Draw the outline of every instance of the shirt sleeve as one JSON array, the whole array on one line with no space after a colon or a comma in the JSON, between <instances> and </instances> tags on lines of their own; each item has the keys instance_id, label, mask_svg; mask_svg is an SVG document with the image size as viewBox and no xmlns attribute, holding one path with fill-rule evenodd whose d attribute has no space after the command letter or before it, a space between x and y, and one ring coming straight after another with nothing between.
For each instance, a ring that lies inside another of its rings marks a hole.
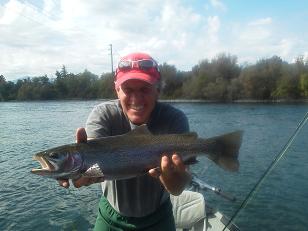
<instances>
[{"instance_id":1,"label":"shirt sleeve","mask_svg":"<svg viewBox=\"0 0 308 231\"><path fill-rule=\"evenodd\" d=\"M109 136L111 132L110 130L110 126L108 122L108 115L107 110L105 106L99 106L101 107L96 106L90 113L86 122L86 131L88 138L96 138L100 137Z\"/></svg>"}]
</instances>

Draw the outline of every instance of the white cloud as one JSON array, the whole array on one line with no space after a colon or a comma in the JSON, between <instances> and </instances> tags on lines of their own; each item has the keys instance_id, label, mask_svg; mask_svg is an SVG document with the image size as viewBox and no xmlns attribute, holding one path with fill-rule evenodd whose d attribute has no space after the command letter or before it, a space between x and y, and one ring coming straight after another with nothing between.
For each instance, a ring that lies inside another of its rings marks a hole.
<instances>
[{"instance_id":1,"label":"white cloud","mask_svg":"<svg viewBox=\"0 0 308 231\"><path fill-rule=\"evenodd\" d=\"M272 20L271 18L262 18L254 21L248 22L246 26L242 29L239 35L240 40L247 41L250 43L257 44L271 38L273 29L271 28Z\"/></svg>"},{"instance_id":2,"label":"white cloud","mask_svg":"<svg viewBox=\"0 0 308 231\"><path fill-rule=\"evenodd\" d=\"M226 4L224 4L219 0L210 0L211 5L215 8L220 10L225 11L227 10L227 7L224 5Z\"/></svg>"},{"instance_id":3,"label":"white cloud","mask_svg":"<svg viewBox=\"0 0 308 231\"><path fill-rule=\"evenodd\" d=\"M211 41L212 42L218 42L218 34L220 27L220 21L218 17L219 16L214 16L212 17L208 17L208 34Z\"/></svg>"},{"instance_id":4,"label":"white cloud","mask_svg":"<svg viewBox=\"0 0 308 231\"><path fill-rule=\"evenodd\" d=\"M13 0L9 2L3 7L1 16L0 21L0 25L9 25L13 23L19 16L23 9L23 5L18 2L18 1Z\"/></svg>"},{"instance_id":5,"label":"white cloud","mask_svg":"<svg viewBox=\"0 0 308 231\"><path fill-rule=\"evenodd\" d=\"M233 54L237 55L239 58L238 60L243 63L246 62L252 63L262 58L267 58L276 55L287 61L292 62L294 58L298 56L303 54L308 48L308 43L302 38L294 35L288 34L283 34L279 33L279 29L277 28L277 24L273 22L272 18L268 17L269 18L262 18L252 21L245 23L238 23L233 25L230 35L228 39L232 41L229 45L229 51Z\"/></svg>"},{"instance_id":6,"label":"white cloud","mask_svg":"<svg viewBox=\"0 0 308 231\"><path fill-rule=\"evenodd\" d=\"M277 50L277 54L280 54L280 56L285 57L287 57L291 52L294 47L295 43L296 42L289 39L283 39L278 43Z\"/></svg>"},{"instance_id":7,"label":"white cloud","mask_svg":"<svg viewBox=\"0 0 308 231\"><path fill-rule=\"evenodd\" d=\"M133 51L141 51L148 52L161 63L166 62L174 65L181 70L189 70L202 59L211 58L222 52L230 53L238 56L241 61L253 61L261 57L271 55L281 55L289 59L302 52L308 51L306 40L276 33L276 28L278 24L274 24L272 17L260 18L253 21L243 22L231 22L220 16L221 10L226 11L227 7L221 1L211 0L212 11L194 8L179 0L153 0L143 1L131 0L125 1L105 0L93 0L89 1L79 0L44 0L41 8L34 6L29 3L15 0L9 0L0 10L0 71L8 80L29 75L35 76L47 74L51 76L64 64L70 72L77 73L81 72L86 68L93 73L100 74L110 70L109 44L113 43L114 59L115 64L120 56Z\"/></svg>"},{"instance_id":8,"label":"white cloud","mask_svg":"<svg viewBox=\"0 0 308 231\"><path fill-rule=\"evenodd\" d=\"M44 1L43 8L43 14L45 14L49 16L50 15L52 15L54 10L55 10L56 6L56 5L55 1L51 0L44 0L43 3Z\"/></svg>"},{"instance_id":9,"label":"white cloud","mask_svg":"<svg viewBox=\"0 0 308 231\"><path fill-rule=\"evenodd\" d=\"M266 17L268 18L264 18L258 19L254 21L248 23L248 25L253 26L259 26L268 25L272 23L272 18L270 17Z\"/></svg>"}]
</instances>

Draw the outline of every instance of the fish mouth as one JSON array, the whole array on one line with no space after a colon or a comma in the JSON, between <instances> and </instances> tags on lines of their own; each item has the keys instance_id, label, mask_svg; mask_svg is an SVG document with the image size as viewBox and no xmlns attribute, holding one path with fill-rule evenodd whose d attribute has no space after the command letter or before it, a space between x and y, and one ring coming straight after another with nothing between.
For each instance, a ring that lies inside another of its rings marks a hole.
<instances>
[{"instance_id":1,"label":"fish mouth","mask_svg":"<svg viewBox=\"0 0 308 231\"><path fill-rule=\"evenodd\" d=\"M43 175L45 173L50 173L54 171L55 169L54 167L48 160L41 156L34 156L33 159L38 161L40 163L41 167L42 168L36 168L31 170L32 173L37 174Z\"/></svg>"}]
</instances>

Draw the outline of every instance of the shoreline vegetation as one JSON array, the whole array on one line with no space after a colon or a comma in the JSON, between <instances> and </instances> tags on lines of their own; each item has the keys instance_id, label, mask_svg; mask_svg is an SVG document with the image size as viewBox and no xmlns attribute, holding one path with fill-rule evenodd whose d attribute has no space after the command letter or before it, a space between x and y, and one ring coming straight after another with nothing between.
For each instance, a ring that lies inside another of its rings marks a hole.
<instances>
[{"instance_id":1,"label":"shoreline vegetation","mask_svg":"<svg viewBox=\"0 0 308 231\"><path fill-rule=\"evenodd\" d=\"M308 99L288 99L268 100L261 100L247 99L227 101L218 100L214 100L192 99L160 99L157 101L161 102L170 103L194 103L215 104L308 104ZM57 101L61 102L61 101L65 102L74 101L95 101L93 100L104 102L102 101L114 100L117 98L97 98L93 99L73 98L69 98L71 99L65 98L67 99L58 99L36 100L16 100L4 101L0 101L0 103L11 102L23 103L26 102L52 102Z\"/></svg>"},{"instance_id":2,"label":"shoreline vegetation","mask_svg":"<svg viewBox=\"0 0 308 231\"><path fill-rule=\"evenodd\" d=\"M236 56L229 55L222 53L211 60L203 59L189 71L183 71L177 70L175 66L164 63L159 67L162 76L161 91L161 101L175 102L218 103L308 103L308 59L301 56L297 57L294 63L289 63L276 56L258 61L254 64L239 65ZM6 80L4 75L0 75L0 102L9 101L27 101L50 100L78 100L109 99L116 98L114 87L114 78L112 73L104 73L99 76L94 74L87 70L81 73L76 74L68 72L64 64L61 69L56 71L54 78L49 78L45 75L34 77L28 77L20 79L14 82Z\"/></svg>"},{"instance_id":3,"label":"shoreline vegetation","mask_svg":"<svg viewBox=\"0 0 308 231\"><path fill-rule=\"evenodd\" d=\"M289 99L267 100L256 100L252 99L232 100L225 101L221 100L213 100L193 99L161 99L157 100L160 102L173 103L193 103L218 104L222 103L231 104L308 104L308 99ZM92 100L103 101L114 100L117 98L95 98L91 99L75 98L67 98L65 99L46 99L42 100L38 99L34 100L14 100L0 101L0 103L11 102L37 102L60 101L58 102L65 101L94 101Z\"/></svg>"},{"instance_id":4,"label":"shoreline vegetation","mask_svg":"<svg viewBox=\"0 0 308 231\"><path fill-rule=\"evenodd\" d=\"M254 103L259 104L257 103L264 104L269 104L273 103L282 104L286 103L287 104L291 103L294 104L304 104L308 103L308 99L287 99L267 100L262 100L246 99L227 101L215 100L211 100L191 99L162 99L158 101L164 102L175 103L233 103L237 104Z\"/></svg>"}]
</instances>

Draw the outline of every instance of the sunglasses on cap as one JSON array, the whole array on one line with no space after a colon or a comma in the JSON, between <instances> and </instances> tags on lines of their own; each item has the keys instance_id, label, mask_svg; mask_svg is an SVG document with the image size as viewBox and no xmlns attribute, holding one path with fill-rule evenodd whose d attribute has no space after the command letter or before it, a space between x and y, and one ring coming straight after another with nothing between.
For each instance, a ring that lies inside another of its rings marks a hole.
<instances>
[{"instance_id":1,"label":"sunglasses on cap","mask_svg":"<svg viewBox=\"0 0 308 231\"><path fill-rule=\"evenodd\" d=\"M158 66L156 62L154 60L148 59L142 59L140 60L135 60L137 61L129 60L121 60L118 64L119 71L120 70L128 70L136 68L147 71L151 69L152 68L156 68L158 71Z\"/></svg>"}]
</instances>

